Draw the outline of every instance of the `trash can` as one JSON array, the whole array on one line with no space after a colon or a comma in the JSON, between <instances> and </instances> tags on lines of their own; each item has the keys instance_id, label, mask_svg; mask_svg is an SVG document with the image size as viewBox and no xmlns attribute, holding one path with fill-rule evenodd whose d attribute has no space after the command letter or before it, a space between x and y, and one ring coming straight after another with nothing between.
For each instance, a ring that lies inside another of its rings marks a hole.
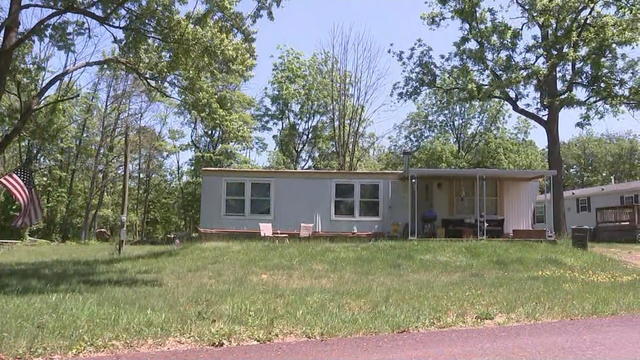
<instances>
[{"instance_id":1,"label":"trash can","mask_svg":"<svg viewBox=\"0 0 640 360\"><path fill-rule=\"evenodd\" d=\"M592 228L585 226L577 226L572 228L572 246L579 249L588 250L588 243L592 236Z\"/></svg>"}]
</instances>

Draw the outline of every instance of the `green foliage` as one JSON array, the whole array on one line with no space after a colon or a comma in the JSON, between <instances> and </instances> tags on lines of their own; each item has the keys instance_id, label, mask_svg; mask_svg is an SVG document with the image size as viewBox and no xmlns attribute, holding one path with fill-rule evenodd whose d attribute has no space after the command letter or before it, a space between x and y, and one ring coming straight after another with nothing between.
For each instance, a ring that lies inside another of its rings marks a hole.
<instances>
[{"instance_id":1,"label":"green foliage","mask_svg":"<svg viewBox=\"0 0 640 360\"><path fill-rule=\"evenodd\" d=\"M401 98L418 98L425 88L448 88L472 99L498 99L506 102L522 115L545 126L545 114L553 109L580 108L583 112L583 121L588 122L595 118L601 118L611 111L615 112L629 103L630 95L637 92L638 62L631 49L640 43L640 4L637 0L625 1L540 0L510 1L508 6L474 0L462 0L450 1L439 0L429 2L430 10L421 16L430 29L438 29L449 23L459 24L460 36L452 51L441 58L436 58L427 44L420 40L407 52L395 52L404 68L404 81L397 86ZM443 74L458 74L453 78Z\"/></svg>"},{"instance_id":2,"label":"green foliage","mask_svg":"<svg viewBox=\"0 0 640 360\"><path fill-rule=\"evenodd\" d=\"M256 114L261 123L260 130L274 132L275 152L269 156L269 167L284 169L303 169L308 168L354 170L375 167L374 155L378 139L368 129L373 114L377 111L375 97L383 75L374 55L373 44L363 36L346 33L332 33L335 48L340 48L343 53L324 50L307 57L302 53L293 49L284 47L273 65L272 76ZM340 41L345 43L338 47Z\"/></svg>"},{"instance_id":3,"label":"green foliage","mask_svg":"<svg viewBox=\"0 0 640 360\"><path fill-rule=\"evenodd\" d=\"M489 168L512 169L540 169L545 167L543 155L529 136L529 124L520 120L513 129L506 128L507 116L502 104L496 101L466 101L453 93L445 91L430 91L418 101L416 111L408 115L406 120L396 126L396 135L392 138L390 152L397 154L382 161L391 169L397 169L401 167L400 155L404 149L414 151L411 166L430 168Z\"/></svg>"},{"instance_id":4,"label":"green foliage","mask_svg":"<svg viewBox=\"0 0 640 360\"><path fill-rule=\"evenodd\" d=\"M8 64L9 68L0 67L0 80L6 79L6 85L0 86L1 173L9 171L24 161L27 156L33 157L37 186L45 207L44 223L32 229L32 235L62 241L91 237L96 228L104 228L116 235L120 212L124 124L129 124L131 139L129 229L133 240L160 241L170 232L194 232L199 216L199 168L207 166L252 166L247 152L263 145L253 134L256 124L250 112L255 106L254 100L241 91L255 64L254 32L252 26L263 16L273 19L273 9L281 5L282 0L256 0L248 13L240 10L239 0L206 0L193 5L181 0L69 1L36 0L23 4L16 41L10 51L0 51L0 64ZM15 209L12 200L3 197L0 202L3 209L0 236L16 238L16 231L7 227ZM0 6L0 35L12 30L4 26L8 7ZM99 42L100 48L96 51L94 42Z\"/></svg>"},{"instance_id":5,"label":"green foliage","mask_svg":"<svg viewBox=\"0 0 640 360\"><path fill-rule=\"evenodd\" d=\"M290 169L301 169L309 167L317 162L318 150L320 143L326 135L326 124L325 120L329 110L328 95L330 85L323 73L321 64L322 58L315 54L308 59L300 52L290 48L281 48L281 54L273 65L272 76L268 86L265 90L263 100L258 112L258 118L262 121L262 130L277 131L273 137L276 145L276 153L272 158L272 167Z\"/></svg>"},{"instance_id":6,"label":"green foliage","mask_svg":"<svg viewBox=\"0 0 640 360\"><path fill-rule=\"evenodd\" d=\"M631 132L619 134L609 134L597 135L591 132L587 132L562 143L562 148L565 160L566 188L571 189L602 185L611 183L612 176L616 183L640 180L640 136Z\"/></svg>"}]
</instances>

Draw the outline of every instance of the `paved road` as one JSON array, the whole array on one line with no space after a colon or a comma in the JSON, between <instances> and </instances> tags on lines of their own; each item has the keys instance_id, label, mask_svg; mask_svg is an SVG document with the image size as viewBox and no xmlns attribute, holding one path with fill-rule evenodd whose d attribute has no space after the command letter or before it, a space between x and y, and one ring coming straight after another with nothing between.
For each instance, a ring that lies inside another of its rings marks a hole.
<instances>
[{"instance_id":1,"label":"paved road","mask_svg":"<svg viewBox=\"0 0 640 360\"><path fill-rule=\"evenodd\" d=\"M324 341L305 341L220 348L214 348L148 353L135 353L94 359L105 360L139 360L143 359L164 360L174 359L191 360L256 359L264 360L295 359L303 360L320 359L392 359L396 360L421 359L537 359L640 359L640 314L606 318L556 322L500 327L473 329L462 329L336 339Z\"/></svg>"}]
</instances>

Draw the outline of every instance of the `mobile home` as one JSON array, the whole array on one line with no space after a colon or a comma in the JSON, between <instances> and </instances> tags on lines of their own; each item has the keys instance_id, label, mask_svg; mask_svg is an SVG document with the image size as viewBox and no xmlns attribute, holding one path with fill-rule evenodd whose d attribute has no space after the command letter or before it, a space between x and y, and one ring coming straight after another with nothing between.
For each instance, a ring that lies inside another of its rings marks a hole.
<instances>
[{"instance_id":1,"label":"mobile home","mask_svg":"<svg viewBox=\"0 0 640 360\"><path fill-rule=\"evenodd\" d=\"M296 233L302 223L313 224L316 234L378 234L414 237L427 236L426 222L432 221L440 236L473 237L508 236L516 229L533 229L532 216L540 181L549 181L555 172L543 170L452 169L408 169L396 171L269 170L214 168L204 168L202 174L200 231L206 234L233 232L257 233L260 223L271 223L274 230L286 233ZM425 220L426 212L434 218ZM549 225L546 229L552 234L553 230Z\"/></svg>"},{"instance_id":2,"label":"mobile home","mask_svg":"<svg viewBox=\"0 0 640 360\"><path fill-rule=\"evenodd\" d=\"M631 182L612 184L564 191L565 211L567 231L576 226L583 226L596 227L596 209L600 208L624 205L635 205L640 204L640 180ZM537 197L534 221L534 227L541 228L545 227L547 220L551 215L549 206L545 206L545 199L543 194Z\"/></svg>"}]
</instances>

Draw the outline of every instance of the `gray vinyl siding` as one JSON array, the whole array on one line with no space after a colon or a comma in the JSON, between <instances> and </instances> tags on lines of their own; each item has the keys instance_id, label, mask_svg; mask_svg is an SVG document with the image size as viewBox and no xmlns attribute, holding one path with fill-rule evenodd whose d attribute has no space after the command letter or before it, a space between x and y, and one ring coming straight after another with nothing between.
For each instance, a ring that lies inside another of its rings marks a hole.
<instances>
[{"instance_id":1,"label":"gray vinyl siding","mask_svg":"<svg viewBox=\"0 0 640 360\"><path fill-rule=\"evenodd\" d=\"M390 231L392 222L407 222L407 196L406 181L383 179L373 177L362 179L353 179L353 181L376 181L381 183L381 215L379 220L339 219L332 219L332 194L335 181L351 181L352 179L317 178L311 177L295 177L229 176L221 174L210 174L204 173L202 181L200 227L204 229L220 229L257 230L259 222L269 222L273 224L274 230L298 231L301 223L316 223L316 218L321 218L322 232L351 232L355 226L359 232L366 232L375 231L386 232ZM272 217L267 219L259 219L244 217L231 217L223 215L224 179L271 180Z\"/></svg>"}]
</instances>

